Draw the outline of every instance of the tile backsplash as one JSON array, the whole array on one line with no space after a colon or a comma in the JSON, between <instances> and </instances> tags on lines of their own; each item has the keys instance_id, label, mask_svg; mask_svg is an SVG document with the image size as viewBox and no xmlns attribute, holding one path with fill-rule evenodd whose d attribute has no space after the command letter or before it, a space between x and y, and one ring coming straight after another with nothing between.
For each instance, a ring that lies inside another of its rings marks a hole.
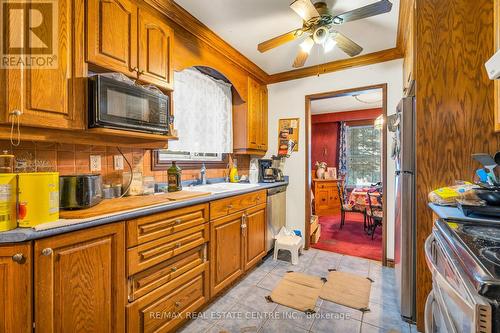
<instances>
[{"instance_id":1,"label":"tile backsplash","mask_svg":"<svg viewBox=\"0 0 500 333\"><path fill-rule=\"evenodd\" d=\"M90 173L90 155L101 155L101 171L96 173L102 174L104 183L122 183L122 173L130 171L128 165L124 160L124 170L114 171L114 156L120 154L117 148L113 147L72 144L39 142L23 142L17 147L12 147L9 141L0 141L0 151L6 150L15 155L15 161L16 172L58 172L62 175L81 174ZM167 171L151 171L151 150L147 149L119 147L132 166L134 172L142 172L144 176L153 176L157 182L167 182ZM240 175L248 174L249 156L237 156ZM182 180L196 180L199 176L199 169L183 170ZM207 173L207 178L220 178L226 175L227 170L208 168Z\"/></svg>"}]
</instances>

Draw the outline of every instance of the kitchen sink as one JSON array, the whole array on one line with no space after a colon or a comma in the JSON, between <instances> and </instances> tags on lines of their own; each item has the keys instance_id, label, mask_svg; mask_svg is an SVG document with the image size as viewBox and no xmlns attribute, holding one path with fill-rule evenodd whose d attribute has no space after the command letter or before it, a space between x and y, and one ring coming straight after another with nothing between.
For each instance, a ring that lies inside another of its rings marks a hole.
<instances>
[{"instance_id":1,"label":"kitchen sink","mask_svg":"<svg viewBox=\"0 0 500 333\"><path fill-rule=\"evenodd\" d=\"M218 193L234 191L249 189L253 188L258 187L258 184L240 183L214 183L216 184L199 185L183 187L184 190L191 191L209 192L214 193Z\"/></svg>"}]
</instances>

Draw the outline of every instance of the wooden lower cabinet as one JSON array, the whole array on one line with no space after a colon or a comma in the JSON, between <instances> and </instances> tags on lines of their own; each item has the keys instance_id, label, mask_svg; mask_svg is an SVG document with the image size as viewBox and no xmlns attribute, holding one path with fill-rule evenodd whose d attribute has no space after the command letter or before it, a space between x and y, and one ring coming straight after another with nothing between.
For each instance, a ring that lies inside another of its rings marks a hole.
<instances>
[{"instance_id":1,"label":"wooden lower cabinet","mask_svg":"<svg viewBox=\"0 0 500 333\"><path fill-rule=\"evenodd\" d=\"M31 243L24 243L22 244L8 244L0 246L0 333L4 333L17 332L21 333L26 332L32 332L33 319L32 318L32 256Z\"/></svg>"},{"instance_id":2,"label":"wooden lower cabinet","mask_svg":"<svg viewBox=\"0 0 500 333\"><path fill-rule=\"evenodd\" d=\"M241 276L246 271L253 267L263 258L266 253L265 249L266 239L266 204L264 203L230 215L211 221L211 243L210 247L211 277L211 295L213 296L228 286Z\"/></svg>"},{"instance_id":3,"label":"wooden lower cabinet","mask_svg":"<svg viewBox=\"0 0 500 333\"><path fill-rule=\"evenodd\" d=\"M35 309L35 318L36 332L60 333L71 332L125 332L126 281L125 262L125 233L124 222L112 224L56 236L35 241L34 249Z\"/></svg>"},{"instance_id":4,"label":"wooden lower cabinet","mask_svg":"<svg viewBox=\"0 0 500 333\"><path fill-rule=\"evenodd\" d=\"M340 180L319 180L315 179L313 182L313 191L315 202L315 214L319 216L334 215L340 214L341 208L341 201L339 197L339 191L337 185Z\"/></svg>"},{"instance_id":5,"label":"wooden lower cabinet","mask_svg":"<svg viewBox=\"0 0 500 333\"><path fill-rule=\"evenodd\" d=\"M215 295L234 281L243 274L244 270L244 212L238 212L216 220L211 221L210 250L211 278L211 295Z\"/></svg>"},{"instance_id":6,"label":"wooden lower cabinet","mask_svg":"<svg viewBox=\"0 0 500 333\"><path fill-rule=\"evenodd\" d=\"M127 306L127 332L173 332L175 327L180 324L209 300L209 268L208 263L203 263L184 274L173 284L164 284L148 294Z\"/></svg>"},{"instance_id":7,"label":"wooden lower cabinet","mask_svg":"<svg viewBox=\"0 0 500 333\"><path fill-rule=\"evenodd\" d=\"M266 204L262 204L246 211L246 215L245 250L245 271L256 265L266 254Z\"/></svg>"}]
</instances>

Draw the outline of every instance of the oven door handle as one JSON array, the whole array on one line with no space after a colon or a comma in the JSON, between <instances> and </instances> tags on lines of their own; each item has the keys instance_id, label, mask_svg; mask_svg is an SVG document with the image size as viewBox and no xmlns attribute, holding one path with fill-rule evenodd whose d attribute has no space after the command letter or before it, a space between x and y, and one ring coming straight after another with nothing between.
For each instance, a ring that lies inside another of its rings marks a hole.
<instances>
[{"instance_id":1,"label":"oven door handle","mask_svg":"<svg viewBox=\"0 0 500 333\"><path fill-rule=\"evenodd\" d=\"M432 289L426 299L424 314L425 313L425 320L424 324L425 330L426 333L434 333L433 314L433 305L435 302L434 294Z\"/></svg>"}]
</instances>

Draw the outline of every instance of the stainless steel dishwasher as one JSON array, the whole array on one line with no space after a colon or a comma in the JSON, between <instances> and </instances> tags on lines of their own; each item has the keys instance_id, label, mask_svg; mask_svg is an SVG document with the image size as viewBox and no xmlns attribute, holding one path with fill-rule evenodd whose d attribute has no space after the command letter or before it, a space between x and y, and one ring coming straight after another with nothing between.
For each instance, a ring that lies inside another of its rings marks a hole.
<instances>
[{"instance_id":1,"label":"stainless steel dishwasher","mask_svg":"<svg viewBox=\"0 0 500 333\"><path fill-rule=\"evenodd\" d=\"M281 187L272 188L267 190L267 231L266 252L269 252L274 246L274 237L286 223L286 186L279 186Z\"/></svg>"}]
</instances>

